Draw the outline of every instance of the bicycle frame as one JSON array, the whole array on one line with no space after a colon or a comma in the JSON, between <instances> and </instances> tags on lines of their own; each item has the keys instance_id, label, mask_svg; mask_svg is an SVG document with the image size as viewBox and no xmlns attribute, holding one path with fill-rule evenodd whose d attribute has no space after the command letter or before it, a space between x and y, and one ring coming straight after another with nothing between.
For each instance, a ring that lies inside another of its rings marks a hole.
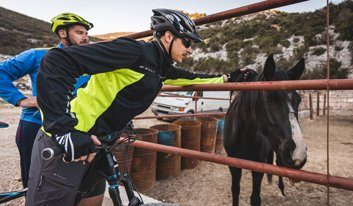
<instances>
[{"instance_id":1,"label":"bicycle frame","mask_svg":"<svg viewBox=\"0 0 353 206\"><path fill-rule=\"evenodd\" d=\"M125 174L121 175L119 171L119 166L114 156L111 151L115 145L116 140L119 135L114 135L112 134L99 139L102 144L98 147L98 151L93 161L92 161L83 178L79 189L80 193L76 197L75 204L78 204L79 201L84 198L87 193L88 193L87 188L90 189L90 186L102 179L106 179L109 185L108 191L114 205L115 206L121 206L123 205L120 197L119 186L121 182L125 189L129 202L129 206L135 206L142 205L143 201L139 198L135 196L134 191L134 187L128 175L129 174ZM129 145L122 145L127 147Z\"/></svg>"},{"instance_id":2,"label":"bicycle frame","mask_svg":"<svg viewBox=\"0 0 353 206\"><path fill-rule=\"evenodd\" d=\"M0 128L7 128L9 125L7 123L3 122L0 121Z\"/></svg>"},{"instance_id":3,"label":"bicycle frame","mask_svg":"<svg viewBox=\"0 0 353 206\"><path fill-rule=\"evenodd\" d=\"M25 196L27 192L27 188L25 188L19 191L16 191L0 193L0 204L7 202L20 197ZM0 128L7 128L9 125L7 123L3 122L0 121Z\"/></svg>"},{"instance_id":4,"label":"bicycle frame","mask_svg":"<svg viewBox=\"0 0 353 206\"><path fill-rule=\"evenodd\" d=\"M0 193L0 204L7 202L20 197L25 196L27 192L27 188L24 189L20 191L16 191L10 192Z\"/></svg>"},{"instance_id":5,"label":"bicycle frame","mask_svg":"<svg viewBox=\"0 0 353 206\"><path fill-rule=\"evenodd\" d=\"M139 198L135 196L133 188L134 188L127 174L121 175L118 168L119 166L116 161L111 151L113 147L102 143L102 144L93 161L90 165L86 173L83 178L82 182L79 189L80 192L76 198L75 203L76 204L85 197L89 190L83 188L87 188L105 177L109 185L109 194L113 202L114 206L121 206L123 205L120 197L119 186L121 182L125 189L129 202L129 206L136 206L144 204Z\"/></svg>"}]
</instances>

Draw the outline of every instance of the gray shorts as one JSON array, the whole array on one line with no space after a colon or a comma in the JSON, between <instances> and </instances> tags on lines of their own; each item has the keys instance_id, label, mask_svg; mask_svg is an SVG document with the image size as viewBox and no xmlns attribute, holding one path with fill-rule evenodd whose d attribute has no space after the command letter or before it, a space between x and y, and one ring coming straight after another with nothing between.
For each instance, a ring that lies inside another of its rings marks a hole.
<instances>
[{"instance_id":1,"label":"gray shorts","mask_svg":"<svg viewBox=\"0 0 353 206\"><path fill-rule=\"evenodd\" d=\"M60 155L49 160L44 160L41 156L42 149L49 148L57 147L51 138L40 130L39 130L33 146L29 176L28 191L26 197L26 206L62 206L67 206L74 205L76 196L83 177L87 169L87 165L84 165L82 161L78 162L67 163L63 162L63 155ZM97 185L90 185L93 189L85 197L90 197L103 194L105 189L105 180L101 180Z\"/></svg>"}]
</instances>

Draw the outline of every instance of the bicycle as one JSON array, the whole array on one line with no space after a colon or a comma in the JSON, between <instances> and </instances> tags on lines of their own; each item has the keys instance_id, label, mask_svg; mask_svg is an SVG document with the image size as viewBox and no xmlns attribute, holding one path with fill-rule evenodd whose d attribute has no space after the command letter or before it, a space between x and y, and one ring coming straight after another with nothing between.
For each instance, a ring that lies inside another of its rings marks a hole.
<instances>
[{"instance_id":1,"label":"bicycle","mask_svg":"<svg viewBox=\"0 0 353 206\"><path fill-rule=\"evenodd\" d=\"M127 172L127 153L128 145L135 141L136 137L134 133L130 128L126 129L124 128L123 130L103 137L98 137L101 143L101 145L97 147L98 151L95 157L83 178L82 183L79 190L80 192L76 197L75 204L77 204L80 200L84 198L91 188L87 187L93 183L97 182L103 178L105 178L109 184L108 191L114 206L123 206L122 201L120 195L119 186L121 182L125 189L129 202L129 206L136 206L143 205L143 203L140 193L138 198L134 193L134 189L137 191L136 187L134 186L130 177ZM112 155L112 151L116 146L121 146L125 147L124 155L125 161L124 168L125 166L125 172L122 176L119 171L119 166L113 154ZM45 151L43 151L43 158L45 155ZM87 191L86 188L90 188Z\"/></svg>"},{"instance_id":2,"label":"bicycle","mask_svg":"<svg viewBox=\"0 0 353 206\"><path fill-rule=\"evenodd\" d=\"M97 147L98 151L95 157L83 178L79 191L81 192L76 195L75 205L88 194L90 188L86 185L92 185L103 178L107 180L109 186L108 190L114 206L123 206L119 190L120 183L122 183L125 189L129 202L128 206L137 206L144 205L142 198L136 187L133 185L132 181L127 172L127 149L129 144L136 140L136 134L134 134L133 130L124 128L123 130L103 137L98 137L102 144ZM125 160L125 172L122 176L119 171L119 166L112 152L112 150L117 146L125 146L124 156ZM0 204L1 204L26 195L27 188L23 189L24 190L10 192L0 193ZM47 148L42 151L42 158L49 159L62 154L61 150L57 148ZM168 203L150 203L149 206L156 205L172 205ZM0 128L5 128L9 125L0 121ZM134 194L134 190L138 193L139 197Z\"/></svg>"},{"instance_id":3,"label":"bicycle","mask_svg":"<svg viewBox=\"0 0 353 206\"><path fill-rule=\"evenodd\" d=\"M19 191L14 191L10 192L0 193L0 204L7 202L20 197L25 196L27 192L27 188L23 189ZM9 125L7 123L1 122L0 123L0 128L7 128Z\"/></svg>"}]
</instances>

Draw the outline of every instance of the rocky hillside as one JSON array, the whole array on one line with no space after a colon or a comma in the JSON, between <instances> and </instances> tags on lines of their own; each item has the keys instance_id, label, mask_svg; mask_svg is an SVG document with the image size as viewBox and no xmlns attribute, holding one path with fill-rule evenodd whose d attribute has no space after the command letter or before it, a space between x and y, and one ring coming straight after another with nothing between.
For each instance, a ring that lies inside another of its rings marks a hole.
<instances>
[{"instance_id":1,"label":"rocky hillside","mask_svg":"<svg viewBox=\"0 0 353 206\"><path fill-rule=\"evenodd\" d=\"M0 54L13 55L33 47L49 47L57 45L57 38L55 34L50 33L50 23L40 20L0 7Z\"/></svg>"},{"instance_id":2,"label":"rocky hillside","mask_svg":"<svg viewBox=\"0 0 353 206\"><path fill-rule=\"evenodd\" d=\"M95 35L95 37L106 40L111 40L121 37L134 33L132 32L113 32L115 33L110 33L98 35Z\"/></svg>"},{"instance_id":3,"label":"rocky hillside","mask_svg":"<svg viewBox=\"0 0 353 206\"><path fill-rule=\"evenodd\" d=\"M191 67L195 70L200 71L219 72L221 73L245 66L257 70L261 70L265 60L269 54L274 54L280 68L288 68L295 63L295 61L301 57L306 58L307 71L304 78L323 78L326 73L326 19L325 8L313 12L301 13L289 13L274 11L268 11L260 13L200 26L199 29L204 42L195 47L192 57L179 66L184 67ZM347 78L350 74L352 77L353 49L353 0L348 0L338 5L330 5L330 25L329 30L330 38L331 74L331 78Z\"/></svg>"},{"instance_id":4,"label":"rocky hillside","mask_svg":"<svg viewBox=\"0 0 353 206\"><path fill-rule=\"evenodd\" d=\"M303 56L306 60L307 71L303 78L310 79L325 78L326 72L326 9L322 8L314 12L298 13L286 13L273 10L222 21L215 23L199 26L200 35L204 38L204 42L195 46L192 56L179 66L186 68L191 68L197 71L225 73L235 68L248 67L260 71L268 54L274 54L280 68L288 68L294 64L296 60ZM0 7L0 59L2 54L13 55L32 47L43 47L56 45L57 37L49 32L50 24ZM353 61L353 0L347 0L338 5L330 5L330 33L331 78L342 78L353 77L352 67ZM129 32L119 32L96 36L101 39L109 40L131 33Z\"/></svg>"},{"instance_id":5,"label":"rocky hillside","mask_svg":"<svg viewBox=\"0 0 353 206\"><path fill-rule=\"evenodd\" d=\"M14 55L19 53L30 48L49 47L56 46L58 42L58 37L54 34L50 32L50 23L40 20L0 7L0 55ZM99 39L95 38L91 38L92 41L98 41Z\"/></svg>"}]
</instances>

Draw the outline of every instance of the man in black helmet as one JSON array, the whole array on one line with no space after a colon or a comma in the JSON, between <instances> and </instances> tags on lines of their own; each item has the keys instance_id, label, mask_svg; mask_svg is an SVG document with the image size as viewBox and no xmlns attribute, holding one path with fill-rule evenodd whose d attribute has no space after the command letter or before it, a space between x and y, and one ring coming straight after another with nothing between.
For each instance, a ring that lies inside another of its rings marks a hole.
<instances>
[{"instance_id":1,"label":"man in black helmet","mask_svg":"<svg viewBox=\"0 0 353 206\"><path fill-rule=\"evenodd\" d=\"M73 205L76 194L88 162L93 160L96 150L94 144L100 144L96 137L92 139L90 135L103 136L119 131L137 115L145 111L155 99L163 84L180 85L187 85L211 83L221 83L229 81L246 81L244 74L252 74L251 70L242 72L237 70L227 75L198 74L173 67L173 62L180 62L192 52L191 46L192 42L200 42L201 39L192 20L181 12L165 9L155 9L152 18L151 28L155 31L155 40L151 42L137 41L125 38L85 46L51 50L42 63L37 82L38 94L38 102L43 115L43 129L38 133L32 156L32 162L36 162L36 169L31 170L31 176L30 180L27 205L32 205L39 199L47 205ZM48 146L60 148L66 161L71 163L63 163L63 158L55 158L45 161L40 158L42 150ZM77 96L73 98L71 93L76 77L85 73L92 75L85 88L78 89ZM47 188L56 188L55 195L43 189L43 185ZM44 196L48 198L42 200Z\"/></svg>"}]
</instances>

